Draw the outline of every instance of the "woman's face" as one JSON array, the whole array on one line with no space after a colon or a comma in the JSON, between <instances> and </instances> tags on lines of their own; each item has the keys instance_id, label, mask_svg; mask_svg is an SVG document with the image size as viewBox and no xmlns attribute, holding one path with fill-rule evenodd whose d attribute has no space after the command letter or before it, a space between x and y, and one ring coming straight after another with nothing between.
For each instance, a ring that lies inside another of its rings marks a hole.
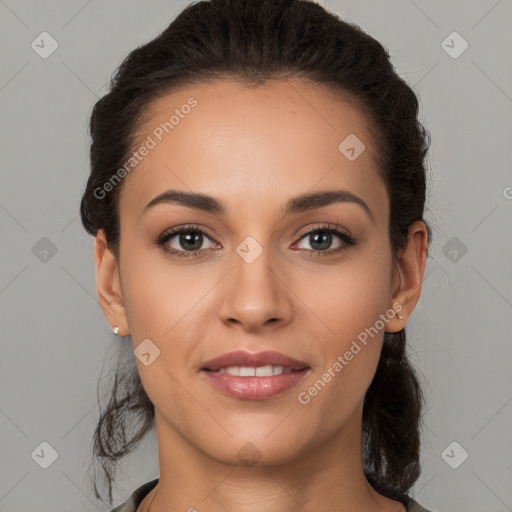
<instances>
[{"instance_id":1,"label":"woman's face","mask_svg":"<svg viewBox=\"0 0 512 512\"><path fill-rule=\"evenodd\" d=\"M371 382L379 359L384 331L395 332L403 327L392 306L398 301L414 307L415 300L402 294L398 267L393 262L388 234L389 198L375 164L375 151L365 120L358 111L316 86L296 79L252 88L228 81L194 86L154 101L136 145L138 164L124 179L120 202L120 262L110 259L114 285L120 296L104 309L111 322L131 334L140 378L155 408L160 438L182 440L217 460L237 464L248 450L264 464L288 461L331 440L343 429L357 436L364 394ZM202 367L206 361L236 349L250 352L277 351L306 363L309 369L296 385L269 398L259 400L230 397L213 386ZM212 200L199 202L205 207L218 203L223 210L204 209L172 200L151 201L168 192L208 195ZM170 235L160 247L156 241L171 230L192 225L183 235ZM304 195L332 192L331 200L300 200Z\"/></svg>"}]
</instances>

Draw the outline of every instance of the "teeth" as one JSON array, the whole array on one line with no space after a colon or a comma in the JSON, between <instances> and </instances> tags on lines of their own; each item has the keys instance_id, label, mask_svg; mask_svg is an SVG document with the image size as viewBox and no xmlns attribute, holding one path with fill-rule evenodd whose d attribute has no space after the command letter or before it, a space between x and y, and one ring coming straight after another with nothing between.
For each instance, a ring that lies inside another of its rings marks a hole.
<instances>
[{"instance_id":1,"label":"teeth","mask_svg":"<svg viewBox=\"0 0 512 512\"><path fill-rule=\"evenodd\" d=\"M284 374L289 374L293 370L280 366L276 366L268 365L264 366L255 368L251 367L243 367L235 366L224 368L220 368L218 373L227 373L232 375L245 377L252 376L256 376L260 377Z\"/></svg>"}]
</instances>

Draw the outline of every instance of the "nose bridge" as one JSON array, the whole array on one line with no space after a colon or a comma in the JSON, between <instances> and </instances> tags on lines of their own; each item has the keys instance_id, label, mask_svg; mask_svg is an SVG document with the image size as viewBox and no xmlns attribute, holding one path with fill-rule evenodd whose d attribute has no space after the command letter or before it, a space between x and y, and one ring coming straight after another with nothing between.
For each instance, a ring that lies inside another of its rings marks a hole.
<instances>
[{"instance_id":1,"label":"nose bridge","mask_svg":"<svg viewBox=\"0 0 512 512\"><path fill-rule=\"evenodd\" d=\"M263 325L270 320L289 322L292 308L287 288L282 282L283 276L279 274L278 268L279 264L273 256L273 252L270 248L262 246L255 238L249 236L240 243L235 249L232 260L233 268L223 291L220 312L223 321L235 321L242 324L248 329L255 329Z\"/></svg>"}]
</instances>

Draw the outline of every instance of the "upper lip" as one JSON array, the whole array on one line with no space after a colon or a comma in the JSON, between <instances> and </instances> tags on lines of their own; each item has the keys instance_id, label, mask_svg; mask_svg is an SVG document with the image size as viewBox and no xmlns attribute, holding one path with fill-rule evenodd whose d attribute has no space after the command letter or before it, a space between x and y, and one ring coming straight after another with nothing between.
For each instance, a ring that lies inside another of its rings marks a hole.
<instances>
[{"instance_id":1,"label":"upper lip","mask_svg":"<svg viewBox=\"0 0 512 512\"><path fill-rule=\"evenodd\" d=\"M226 353L221 355L204 363L201 369L216 370L232 366L236 366L257 367L270 365L287 367L293 370L299 370L310 367L306 363L276 351L265 351L254 354L243 350L239 350Z\"/></svg>"}]
</instances>

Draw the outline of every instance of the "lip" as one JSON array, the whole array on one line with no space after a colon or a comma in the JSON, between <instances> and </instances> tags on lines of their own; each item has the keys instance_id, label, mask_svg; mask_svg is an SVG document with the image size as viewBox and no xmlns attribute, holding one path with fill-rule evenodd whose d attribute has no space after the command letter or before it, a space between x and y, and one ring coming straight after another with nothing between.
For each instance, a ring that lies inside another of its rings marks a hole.
<instances>
[{"instance_id":1,"label":"lip","mask_svg":"<svg viewBox=\"0 0 512 512\"><path fill-rule=\"evenodd\" d=\"M234 398L244 400L265 400L281 393L293 387L309 374L311 370L310 368L305 368L301 370L294 370L290 373L270 376L266 377L242 377L204 369L200 373L205 375L209 384L225 395Z\"/></svg>"},{"instance_id":2,"label":"lip","mask_svg":"<svg viewBox=\"0 0 512 512\"><path fill-rule=\"evenodd\" d=\"M226 368L230 366L235 366L258 367L270 365L287 367L293 370L301 370L310 368L308 364L279 352L273 351L265 351L254 354L244 350L235 350L221 355L202 364L200 370L210 370L215 371L221 368ZM242 377L246 380L252 377ZM264 377L256 377L259 379L264 379Z\"/></svg>"}]
</instances>

